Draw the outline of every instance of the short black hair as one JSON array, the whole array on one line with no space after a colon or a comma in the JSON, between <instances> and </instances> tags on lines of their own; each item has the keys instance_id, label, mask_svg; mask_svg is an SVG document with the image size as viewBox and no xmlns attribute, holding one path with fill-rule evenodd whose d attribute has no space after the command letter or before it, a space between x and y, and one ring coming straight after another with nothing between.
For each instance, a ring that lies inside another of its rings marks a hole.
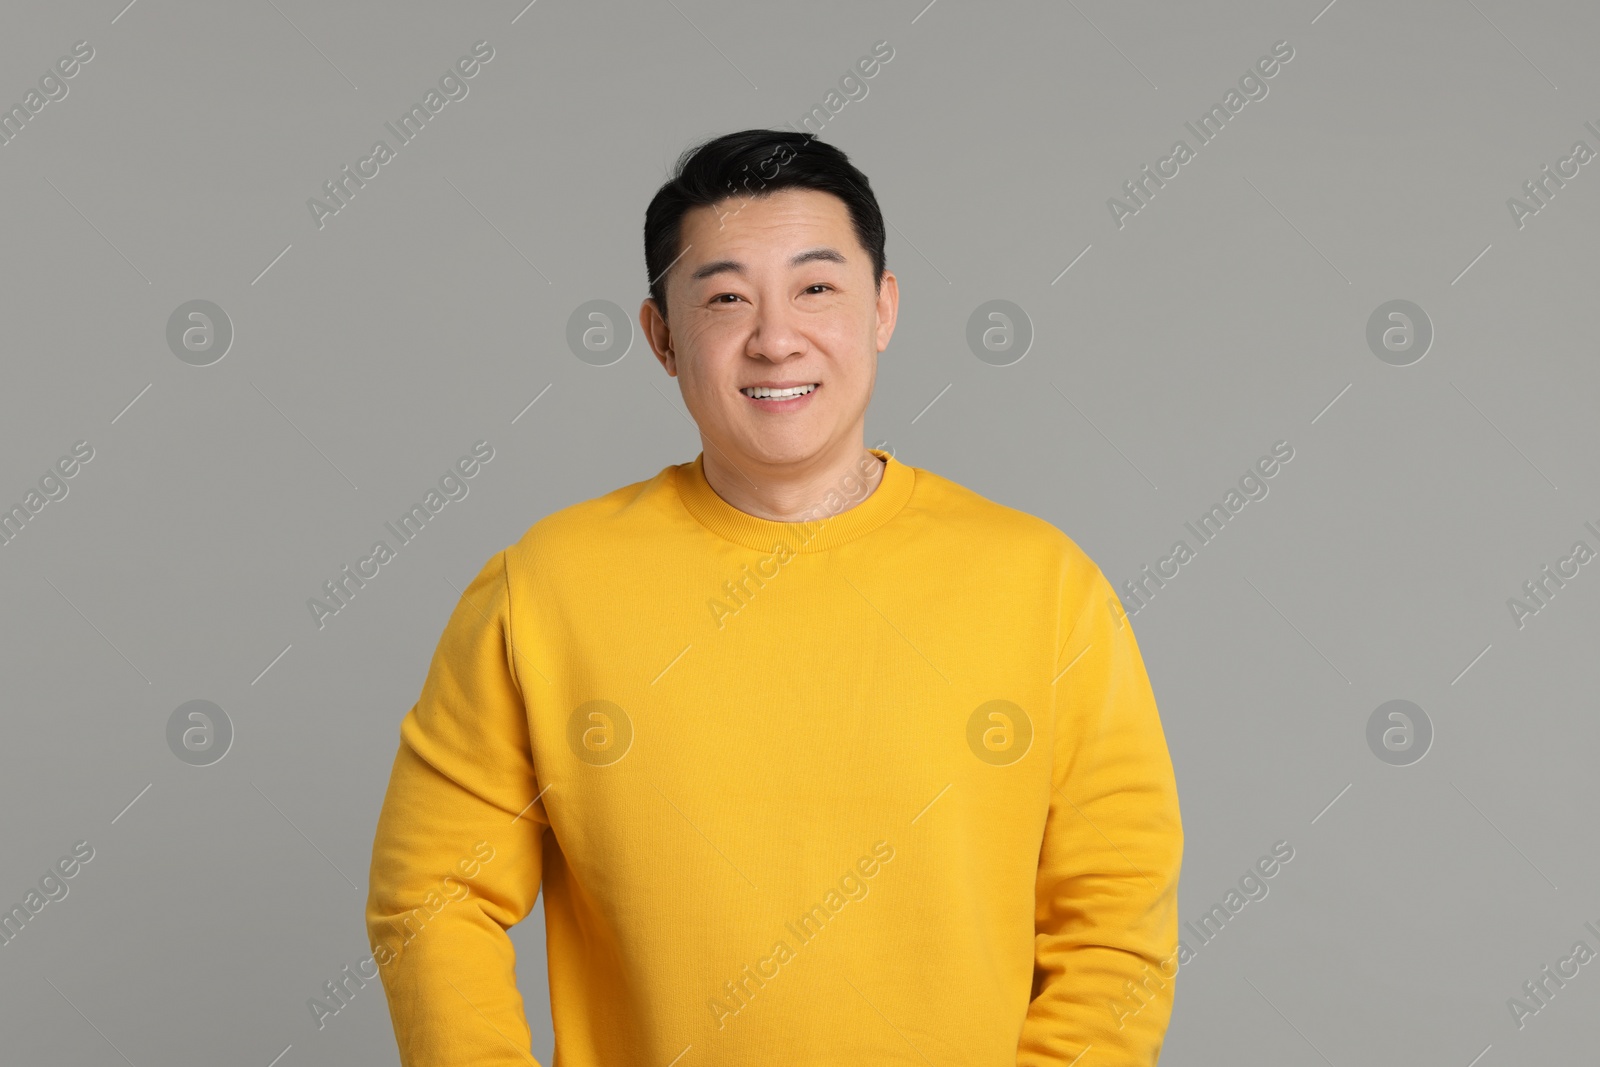
<instances>
[{"instance_id":1,"label":"short black hair","mask_svg":"<svg viewBox=\"0 0 1600 1067\"><path fill-rule=\"evenodd\" d=\"M875 290L880 292L885 265L885 223L867 177L837 148L809 133L755 128L719 135L682 152L671 177L657 192L646 208L644 230L645 259L649 293L666 319L665 275L681 253L682 219L691 207L712 205L733 196L761 197L787 187L805 187L833 194L845 203L858 241L871 258Z\"/></svg>"}]
</instances>

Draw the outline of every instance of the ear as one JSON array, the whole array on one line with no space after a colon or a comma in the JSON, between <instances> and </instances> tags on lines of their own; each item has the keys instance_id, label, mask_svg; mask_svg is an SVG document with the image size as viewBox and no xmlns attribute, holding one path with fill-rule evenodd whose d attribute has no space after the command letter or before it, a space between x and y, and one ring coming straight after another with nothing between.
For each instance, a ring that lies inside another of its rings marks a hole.
<instances>
[{"instance_id":1,"label":"ear","mask_svg":"<svg viewBox=\"0 0 1600 1067\"><path fill-rule=\"evenodd\" d=\"M898 306L898 288L896 276L892 272L885 270L879 291L877 305L878 323L876 341L878 352L883 352L888 346L896 323Z\"/></svg>"},{"instance_id":2,"label":"ear","mask_svg":"<svg viewBox=\"0 0 1600 1067\"><path fill-rule=\"evenodd\" d=\"M673 348L671 332L654 298L648 297L641 304L639 318L641 329L657 359L661 362L669 376L677 377L675 352Z\"/></svg>"}]
</instances>

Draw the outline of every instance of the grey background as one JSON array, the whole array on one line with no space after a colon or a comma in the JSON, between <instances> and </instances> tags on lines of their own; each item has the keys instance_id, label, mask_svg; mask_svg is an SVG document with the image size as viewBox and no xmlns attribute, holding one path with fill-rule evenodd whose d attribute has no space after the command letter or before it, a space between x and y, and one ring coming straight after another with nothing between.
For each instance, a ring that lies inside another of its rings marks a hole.
<instances>
[{"instance_id":1,"label":"grey background","mask_svg":"<svg viewBox=\"0 0 1600 1067\"><path fill-rule=\"evenodd\" d=\"M1279 439L1295 457L1134 619L1177 769L1186 834L1181 918L1196 922L1279 839L1296 855L1182 972L1162 1064L1523 1064L1593 1059L1600 965L1591 963L1519 1030L1506 1002L1600 923L1594 697L1600 565L1592 562L1519 630L1506 602L1600 523L1594 294L1600 162L1589 164L1519 230L1505 203L1600 123L1600 14L1580 2L985 3L951 0L757 7L729 2L353 4L112 2L9 5L0 37L0 103L10 107L79 39L93 58L0 155L4 382L0 395L0 503L9 508L79 439L96 455L0 554L4 736L0 760L0 900L9 908L78 839L96 856L0 955L0 1026L8 1064L395 1063L388 1013L376 982L318 1030L306 1001L368 952L361 917L373 829L396 742L450 608L479 565L545 514L694 457L700 443L679 396L641 338L612 366L590 366L567 348L567 316L587 300L612 300L632 318L644 293L642 211L680 149L716 132L797 123L879 39L895 56L822 131L870 176L888 219L902 312L868 419L868 442L1062 527L1118 585L1157 559ZM305 204L480 39L496 51L469 87L320 231ZM304 605L481 438L496 458L320 632ZM1120 230L1105 205L1281 39L1295 58ZM1367 348L1368 315L1393 298L1420 304L1436 332L1425 359L1395 368ZM168 716L195 698L220 704L236 734L223 761L194 768L167 748ZM194 298L222 306L236 334L223 360L195 368L167 348L167 317ZM1035 335L1025 359L997 368L967 348L967 317L991 298L1024 308ZM1419 704L1435 730L1425 759L1392 767L1367 747L1368 716L1397 697ZM514 932L536 1056L551 1056L542 907Z\"/></svg>"}]
</instances>

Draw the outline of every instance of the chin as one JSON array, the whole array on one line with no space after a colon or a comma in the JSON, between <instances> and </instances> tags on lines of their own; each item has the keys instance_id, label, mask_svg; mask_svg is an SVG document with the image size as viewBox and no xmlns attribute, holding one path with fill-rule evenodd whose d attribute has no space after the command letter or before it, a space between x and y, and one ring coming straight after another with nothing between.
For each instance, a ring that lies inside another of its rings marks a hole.
<instances>
[{"instance_id":1,"label":"chin","mask_svg":"<svg viewBox=\"0 0 1600 1067\"><path fill-rule=\"evenodd\" d=\"M828 442L827 435L819 433L801 433L788 432L780 434L748 435L743 439L748 442L749 453L767 462L784 463L800 462L815 456L824 450Z\"/></svg>"}]
</instances>

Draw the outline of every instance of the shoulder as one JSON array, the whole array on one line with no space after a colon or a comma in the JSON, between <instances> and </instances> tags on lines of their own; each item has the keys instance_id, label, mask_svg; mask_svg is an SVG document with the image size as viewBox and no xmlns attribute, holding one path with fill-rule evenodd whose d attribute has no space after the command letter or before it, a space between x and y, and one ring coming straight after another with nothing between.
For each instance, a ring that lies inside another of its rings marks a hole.
<instances>
[{"instance_id":1,"label":"shoulder","mask_svg":"<svg viewBox=\"0 0 1600 1067\"><path fill-rule=\"evenodd\" d=\"M1099 567L1073 538L1053 523L1037 515L998 502L957 481L924 468L915 468L916 480L914 503L958 540L983 546L987 551L1001 555L1017 566L1034 566L1058 573L1061 579L1087 583Z\"/></svg>"},{"instance_id":2,"label":"shoulder","mask_svg":"<svg viewBox=\"0 0 1600 1067\"><path fill-rule=\"evenodd\" d=\"M615 551L617 539L651 536L657 520L672 502L674 465L668 465L652 476L554 510L531 524L518 540L503 550L508 568L532 568L538 560L577 562L598 553Z\"/></svg>"}]
</instances>

